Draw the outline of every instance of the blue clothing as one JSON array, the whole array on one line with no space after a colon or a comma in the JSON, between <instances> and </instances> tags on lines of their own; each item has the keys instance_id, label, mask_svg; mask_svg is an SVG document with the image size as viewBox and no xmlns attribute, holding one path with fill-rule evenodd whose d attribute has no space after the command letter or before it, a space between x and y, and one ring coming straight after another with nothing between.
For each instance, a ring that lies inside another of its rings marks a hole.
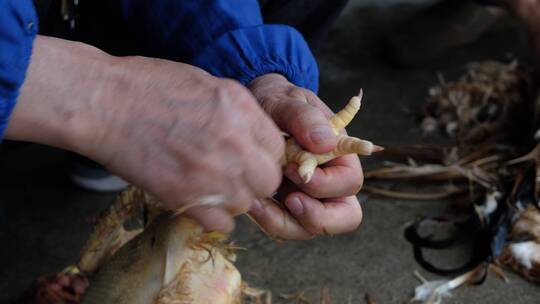
<instances>
[{"instance_id":1,"label":"blue clothing","mask_svg":"<svg viewBox=\"0 0 540 304\"><path fill-rule=\"evenodd\" d=\"M2 138L10 115L14 107L29 64L33 41L37 32L38 22L32 0L0 0L0 141Z\"/></svg>"},{"instance_id":2,"label":"blue clothing","mask_svg":"<svg viewBox=\"0 0 540 304\"><path fill-rule=\"evenodd\" d=\"M197 66L219 77L234 78L245 85L258 76L273 72L283 74L290 82L317 92L318 88L318 70L316 62L307 44L301 34L292 27L284 25L264 25L259 5L257 0L140 0L116 0L120 1L123 20L130 30L139 37L142 48L157 56L184 62Z\"/></svg>"},{"instance_id":3,"label":"blue clothing","mask_svg":"<svg viewBox=\"0 0 540 304\"><path fill-rule=\"evenodd\" d=\"M245 85L258 76L273 72L283 74L291 82L297 85L318 92L318 66L307 44L301 34L292 27L284 25L264 25L258 0L115 0L119 5L122 21L138 40L142 49L155 56L188 63L199 67L218 77L234 78ZM0 140L6 126L8 118L14 105L28 65L31 52L32 40L36 35L37 21L31 0L0 0Z\"/></svg>"}]
</instances>

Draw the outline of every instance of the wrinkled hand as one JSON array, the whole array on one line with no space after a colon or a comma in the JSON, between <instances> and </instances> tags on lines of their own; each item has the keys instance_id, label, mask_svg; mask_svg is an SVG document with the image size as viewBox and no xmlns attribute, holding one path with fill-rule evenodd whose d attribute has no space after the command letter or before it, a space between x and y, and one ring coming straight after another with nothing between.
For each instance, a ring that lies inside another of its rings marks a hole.
<instances>
[{"instance_id":1,"label":"wrinkled hand","mask_svg":"<svg viewBox=\"0 0 540 304\"><path fill-rule=\"evenodd\" d=\"M223 201L222 205L213 208L196 206L186 212L208 229L230 231L234 224L232 216L248 212L256 198L267 197L277 190L282 176L279 161L284 152L284 141L280 131L246 88L236 82L218 79L195 67L170 61L137 57L118 58L110 56L94 48L80 44L47 37L37 37L31 64L7 133L8 138L44 143L77 152L105 165L110 170L157 196L169 209L176 210L193 203Z\"/></svg>"},{"instance_id":2,"label":"wrinkled hand","mask_svg":"<svg viewBox=\"0 0 540 304\"><path fill-rule=\"evenodd\" d=\"M126 75L137 75L129 78L130 94L124 97L121 93L110 98L115 101L114 110L115 116L108 124L109 133L102 139L98 158L112 170L159 196L172 209L201 199L209 195L222 197L226 211L219 208L195 208L188 210L187 214L195 218L206 227L221 230L231 230L233 225L231 216L248 212L256 198L267 197L277 189L281 179L279 160L284 150L284 141L278 129L268 116L261 110L253 96L241 85L229 80L219 80L194 67L170 62L154 61L139 58L133 59Z\"/></svg>"},{"instance_id":3,"label":"wrinkled hand","mask_svg":"<svg viewBox=\"0 0 540 304\"><path fill-rule=\"evenodd\" d=\"M287 239L309 239L315 235L344 233L356 229L361 222L362 212L356 195L363 183L363 174L357 155L347 155L336 159L317 169L311 181L305 185L297 172L297 165L289 164L284 173L287 178L281 186L277 197L287 208L288 212L269 200L259 200L250 213L266 232L275 237ZM277 74L267 74L256 79L250 83L249 87L263 108L272 118L279 128L293 136L301 146L314 153L324 153L333 150L337 143L337 139L330 127L328 120L334 113L312 92L289 83L285 77Z\"/></svg>"}]
</instances>

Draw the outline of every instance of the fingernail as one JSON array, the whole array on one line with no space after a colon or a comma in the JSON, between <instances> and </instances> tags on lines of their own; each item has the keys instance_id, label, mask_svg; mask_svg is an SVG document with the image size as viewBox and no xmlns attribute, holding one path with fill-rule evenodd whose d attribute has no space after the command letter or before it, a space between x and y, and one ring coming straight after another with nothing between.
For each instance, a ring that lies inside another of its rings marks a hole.
<instances>
[{"instance_id":1,"label":"fingernail","mask_svg":"<svg viewBox=\"0 0 540 304\"><path fill-rule=\"evenodd\" d=\"M328 127L318 127L311 131L310 136L311 141L316 144L321 144L330 140L335 136L331 129Z\"/></svg>"},{"instance_id":2,"label":"fingernail","mask_svg":"<svg viewBox=\"0 0 540 304\"><path fill-rule=\"evenodd\" d=\"M290 210L293 215L301 216L304 212L304 207L302 203L298 198L294 197L290 199L286 202L286 205L289 210Z\"/></svg>"},{"instance_id":3,"label":"fingernail","mask_svg":"<svg viewBox=\"0 0 540 304\"><path fill-rule=\"evenodd\" d=\"M256 216L262 216L262 215L264 212L264 210L260 201L259 200L255 200L250 210L250 214L251 213Z\"/></svg>"}]
</instances>

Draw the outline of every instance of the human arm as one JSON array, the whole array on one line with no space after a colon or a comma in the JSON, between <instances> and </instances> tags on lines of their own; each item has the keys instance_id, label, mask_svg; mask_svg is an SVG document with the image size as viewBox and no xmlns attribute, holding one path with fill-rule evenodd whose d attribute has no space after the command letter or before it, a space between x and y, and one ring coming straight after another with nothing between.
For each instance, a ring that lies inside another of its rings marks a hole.
<instances>
[{"instance_id":1,"label":"human arm","mask_svg":"<svg viewBox=\"0 0 540 304\"><path fill-rule=\"evenodd\" d=\"M221 195L224 203L214 208L194 208L186 212L209 229L230 230L233 224L232 216L249 210L255 198L267 196L276 189L281 179L278 161L283 152L283 141L275 125L258 106L251 94L241 86L231 81L220 80L195 67L169 61L139 57L113 57L91 46L54 38L38 37L35 41L31 62L15 108L5 133L5 138L41 143L77 152L105 165L109 169L160 198L169 209L177 209L208 195Z\"/></svg>"}]
</instances>

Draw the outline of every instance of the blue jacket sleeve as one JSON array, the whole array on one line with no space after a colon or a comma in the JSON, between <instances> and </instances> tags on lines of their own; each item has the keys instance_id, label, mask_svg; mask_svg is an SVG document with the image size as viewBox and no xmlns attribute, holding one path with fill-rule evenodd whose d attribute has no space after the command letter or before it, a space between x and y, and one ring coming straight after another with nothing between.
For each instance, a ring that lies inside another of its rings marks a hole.
<instances>
[{"instance_id":1,"label":"blue jacket sleeve","mask_svg":"<svg viewBox=\"0 0 540 304\"><path fill-rule=\"evenodd\" d=\"M9 117L14 107L30 61L33 41L37 32L37 17L32 0L0 0L0 141L8 124Z\"/></svg>"},{"instance_id":2,"label":"blue jacket sleeve","mask_svg":"<svg viewBox=\"0 0 540 304\"><path fill-rule=\"evenodd\" d=\"M139 37L144 49L159 57L186 62L202 68L216 76L236 79L245 84L263 74L274 72L283 74L293 83L316 92L318 88L318 70L316 62L302 35L293 28L285 25L264 25L257 0L162 0L158 1L138 0L119 0L125 24Z\"/></svg>"}]
</instances>

